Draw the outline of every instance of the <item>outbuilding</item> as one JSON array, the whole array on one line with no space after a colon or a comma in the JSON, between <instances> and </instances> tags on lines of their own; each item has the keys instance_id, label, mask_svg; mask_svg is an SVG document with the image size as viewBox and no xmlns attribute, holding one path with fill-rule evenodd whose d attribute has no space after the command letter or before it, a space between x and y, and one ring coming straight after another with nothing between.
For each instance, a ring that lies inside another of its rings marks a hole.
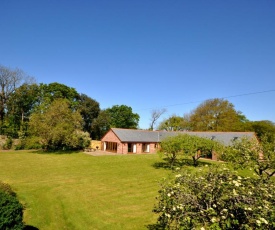
<instances>
[{"instance_id":1,"label":"outbuilding","mask_svg":"<svg viewBox=\"0 0 275 230\"><path fill-rule=\"evenodd\" d=\"M181 134L195 135L200 137L207 138L221 142L225 145L229 145L233 141L239 138L246 137L250 139L256 137L254 132L201 132L179 131L177 132L161 131L139 130L133 129L111 128L103 137L101 140L102 145L101 147L103 151L107 151L112 152L119 154L142 154L156 153L157 150L161 141L166 138L170 136L175 136Z\"/></svg>"}]
</instances>

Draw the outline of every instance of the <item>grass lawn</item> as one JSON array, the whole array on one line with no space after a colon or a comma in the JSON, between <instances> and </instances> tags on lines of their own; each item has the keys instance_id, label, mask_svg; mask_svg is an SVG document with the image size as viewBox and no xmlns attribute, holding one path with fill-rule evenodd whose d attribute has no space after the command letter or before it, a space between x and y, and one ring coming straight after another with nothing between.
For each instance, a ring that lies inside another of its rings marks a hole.
<instances>
[{"instance_id":1,"label":"grass lawn","mask_svg":"<svg viewBox=\"0 0 275 230\"><path fill-rule=\"evenodd\" d=\"M146 225L155 223L156 217L152 212L159 187L158 182L163 177L165 177L171 172L162 168L157 169L153 167L154 163L161 161L158 155L137 155L103 156L94 157L83 153L61 154L39 154L35 152L21 151L16 151L12 152L0 152L0 180L11 185L17 194L21 202L25 205L24 220L26 224L42 230L70 229L71 230L77 229L81 230L86 229L146 229Z\"/></svg>"}]
</instances>

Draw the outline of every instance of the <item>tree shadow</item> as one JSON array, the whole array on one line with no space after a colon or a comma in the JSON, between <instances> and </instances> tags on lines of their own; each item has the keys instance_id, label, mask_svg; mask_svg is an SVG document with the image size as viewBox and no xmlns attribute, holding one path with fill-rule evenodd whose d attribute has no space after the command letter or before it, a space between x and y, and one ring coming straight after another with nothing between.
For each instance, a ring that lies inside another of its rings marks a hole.
<instances>
[{"instance_id":1,"label":"tree shadow","mask_svg":"<svg viewBox=\"0 0 275 230\"><path fill-rule=\"evenodd\" d=\"M25 225L23 229L24 230L39 230L39 228L29 225Z\"/></svg>"},{"instance_id":2,"label":"tree shadow","mask_svg":"<svg viewBox=\"0 0 275 230\"><path fill-rule=\"evenodd\" d=\"M37 150L35 151L34 152L34 153L41 154L54 154L58 155L65 154L74 154L79 153L84 151L80 150Z\"/></svg>"},{"instance_id":3,"label":"tree shadow","mask_svg":"<svg viewBox=\"0 0 275 230\"><path fill-rule=\"evenodd\" d=\"M160 224L148 224L150 225L146 225L145 227L150 230L161 230L166 229L164 227L159 225Z\"/></svg>"},{"instance_id":4,"label":"tree shadow","mask_svg":"<svg viewBox=\"0 0 275 230\"><path fill-rule=\"evenodd\" d=\"M198 167L203 167L207 165L208 166L212 165L212 162L208 162L201 160L197 161L197 165L195 166L193 160L191 159L186 158L178 160L171 165L171 163L168 158L164 158L163 161L159 162L155 162L155 163L151 165L156 169L160 169L173 170L177 168L182 168L185 166Z\"/></svg>"}]
</instances>

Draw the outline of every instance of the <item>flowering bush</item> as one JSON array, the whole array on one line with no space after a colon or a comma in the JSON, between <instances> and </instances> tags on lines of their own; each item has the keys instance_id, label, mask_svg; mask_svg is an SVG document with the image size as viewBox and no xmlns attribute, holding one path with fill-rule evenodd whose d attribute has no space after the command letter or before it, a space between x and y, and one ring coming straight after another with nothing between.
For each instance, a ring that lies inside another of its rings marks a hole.
<instances>
[{"instance_id":1,"label":"flowering bush","mask_svg":"<svg viewBox=\"0 0 275 230\"><path fill-rule=\"evenodd\" d=\"M248 177L242 177L226 168L208 167L199 170L195 173L189 173L186 171L182 173L178 173L175 177L169 180L164 180L158 197L158 204L153 211L160 215L154 229L249 229L275 229L275 185L270 181L264 183L262 180Z\"/></svg>"},{"instance_id":2,"label":"flowering bush","mask_svg":"<svg viewBox=\"0 0 275 230\"><path fill-rule=\"evenodd\" d=\"M225 161L229 162L233 164L234 168L248 168L253 169L256 174L263 179L267 180L271 178L275 173L275 153L274 151L275 147L275 143L267 141L266 136L263 136L260 144L256 139L252 140L245 138L240 139L233 142L232 145L228 146L225 150L221 155L221 159Z\"/></svg>"}]
</instances>

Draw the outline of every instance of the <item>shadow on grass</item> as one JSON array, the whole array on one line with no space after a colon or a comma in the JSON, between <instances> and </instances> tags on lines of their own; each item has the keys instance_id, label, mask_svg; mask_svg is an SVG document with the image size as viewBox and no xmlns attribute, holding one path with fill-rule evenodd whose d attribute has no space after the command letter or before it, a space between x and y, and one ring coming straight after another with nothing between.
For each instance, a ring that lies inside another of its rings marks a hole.
<instances>
[{"instance_id":1,"label":"shadow on grass","mask_svg":"<svg viewBox=\"0 0 275 230\"><path fill-rule=\"evenodd\" d=\"M210 162L204 161L202 158L202 161L198 161L196 166L194 166L194 163L192 159L187 159L189 158L182 159L175 162L174 163L172 167L171 163L170 163L168 158L164 158L162 162L155 162L152 166L157 169L165 169L172 170L176 168L181 168L185 166L202 167L208 165L208 166L212 165L212 162Z\"/></svg>"},{"instance_id":2,"label":"shadow on grass","mask_svg":"<svg viewBox=\"0 0 275 230\"><path fill-rule=\"evenodd\" d=\"M57 155L64 154L74 154L79 153L84 151L80 150L37 150L35 151L34 152L34 153L41 154L59 154Z\"/></svg>"},{"instance_id":3,"label":"shadow on grass","mask_svg":"<svg viewBox=\"0 0 275 230\"><path fill-rule=\"evenodd\" d=\"M40 230L38 228L30 225L25 225L23 229L24 230Z\"/></svg>"},{"instance_id":4,"label":"shadow on grass","mask_svg":"<svg viewBox=\"0 0 275 230\"><path fill-rule=\"evenodd\" d=\"M159 230L164 229L164 227L157 224L148 224L150 225L146 225L145 227L150 230Z\"/></svg>"}]
</instances>

